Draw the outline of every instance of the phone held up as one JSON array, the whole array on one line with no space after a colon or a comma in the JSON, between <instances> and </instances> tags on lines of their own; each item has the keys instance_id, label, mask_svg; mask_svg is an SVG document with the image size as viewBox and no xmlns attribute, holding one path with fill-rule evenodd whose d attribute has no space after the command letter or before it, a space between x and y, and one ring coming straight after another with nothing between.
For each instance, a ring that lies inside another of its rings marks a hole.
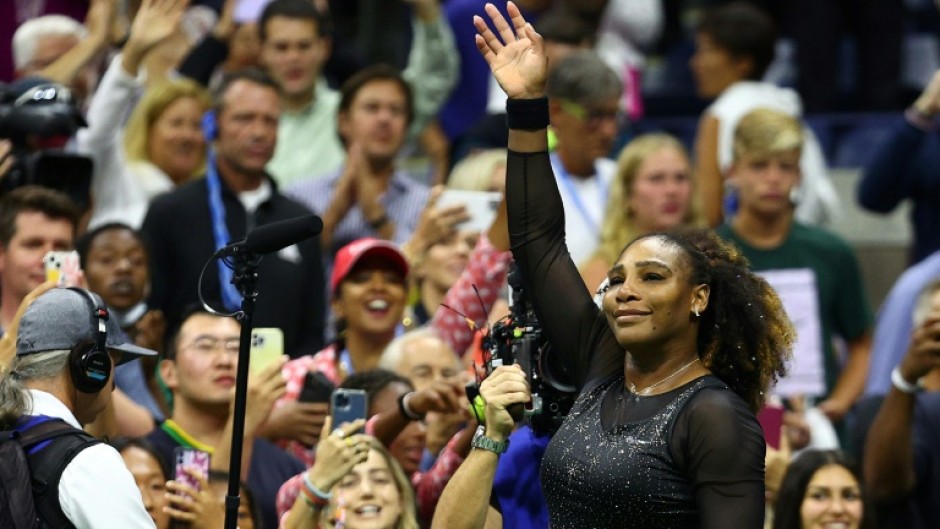
<instances>
[{"instance_id":1,"label":"phone held up","mask_svg":"<svg viewBox=\"0 0 940 529\"><path fill-rule=\"evenodd\" d=\"M272 327L268 328L257 328L253 329L251 334L250 355L250 370L254 373L259 372L278 360L284 353L284 337L281 329Z\"/></svg>"},{"instance_id":2,"label":"phone held up","mask_svg":"<svg viewBox=\"0 0 940 529\"><path fill-rule=\"evenodd\" d=\"M367 419L367 393L363 390L339 388L332 393L331 402L331 410L332 424L334 429L339 427L343 424L352 422L358 419ZM354 433L363 433L364 429L361 428Z\"/></svg>"},{"instance_id":3,"label":"phone held up","mask_svg":"<svg viewBox=\"0 0 940 529\"><path fill-rule=\"evenodd\" d=\"M79 286L81 274L80 259L77 251L50 251L43 257L46 281L53 281L57 286L64 287L72 287Z\"/></svg>"},{"instance_id":4,"label":"phone held up","mask_svg":"<svg viewBox=\"0 0 940 529\"><path fill-rule=\"evenodd\" d=\"M318 371L310 371L306 373L303 386L298 397L298 402L313 403L328 403L335 388L333 383L322 373Z\"/></svg>"},{"instance_id":5,"label":"phone held up","mask_svg":"<svg viewBox=\"0 0 940 529\"><path fill-rule=\"evenodd\" d=\"M185 468L190 468L199 472L208 479L209 472L210 454L204 451L192 448L177 446L174 451L175 468L174 473L174 480L180 483L187 484L195 490L200 490L199 484L195 479L185 472Z\"/></svg>"}]
</instances>

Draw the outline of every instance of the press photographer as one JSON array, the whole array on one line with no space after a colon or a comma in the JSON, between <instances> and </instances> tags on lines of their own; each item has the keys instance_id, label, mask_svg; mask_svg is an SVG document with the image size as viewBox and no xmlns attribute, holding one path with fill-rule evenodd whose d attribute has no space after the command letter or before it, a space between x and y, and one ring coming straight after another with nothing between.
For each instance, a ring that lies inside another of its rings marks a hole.
<instances>
[{"instance_id":1,"label":"press photographer","mask_svg":"<svg viewBox=\"0 0 940 529\"><path fill-rule=\"evenodd\" d=\"M0 85L0 137L6 141L0 142L0 195L22 185L39 185L66 193L82 211L88 211L90 204L90 188L92 172L92 162L90 158L69 153L63 149L79 128L87 126L75 103L70 90L63 86L37 77L23 78L8 85Z\"/></svg>"},{"instance_id":2,"label":"press photographer","mask_svg":"<svg viewBox=\"0 0 940 529\"><path fill-rule=\"evenodd\" d=\"M474 403L474 411L480 424L472 442L473 449L446 487L438 504L432 529L476 529L486 527L507 527L533 529L548 529L548 514L540 483L539 470L546 446L572 406L576 393L572 375L547 342L525 290L519 270L514 268L507 277L512 290L512 307L510 316L494 325L484 344L485 378L478 388L468 388L468 395Z\"/></svg>"}]
</instances>

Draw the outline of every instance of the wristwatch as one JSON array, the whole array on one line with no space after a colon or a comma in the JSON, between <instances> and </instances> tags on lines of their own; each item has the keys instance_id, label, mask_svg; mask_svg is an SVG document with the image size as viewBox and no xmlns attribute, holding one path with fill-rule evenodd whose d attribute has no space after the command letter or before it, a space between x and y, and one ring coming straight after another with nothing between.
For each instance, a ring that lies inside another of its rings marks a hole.
<instances>
[{"instance_id":1,"label":"wristwatch","mask_svg":"<svg viewBox=\"0 0 940 529\"><path fill-rule=\"evenodd\" d=\"M509 440L501 442L496 441L485 436L485 426L481 425L477 427L477 428L471 442L471 447L490 451L499 454L505 453L508 449L509 445Z\"/></svg>"}]
</instances>

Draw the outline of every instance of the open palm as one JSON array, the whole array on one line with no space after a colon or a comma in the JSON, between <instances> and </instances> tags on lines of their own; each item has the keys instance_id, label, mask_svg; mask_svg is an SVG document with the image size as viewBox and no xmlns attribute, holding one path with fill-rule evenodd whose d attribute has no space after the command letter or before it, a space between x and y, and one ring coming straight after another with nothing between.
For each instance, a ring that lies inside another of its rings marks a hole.
<instances>
[{"instance_id":1,"label":"open palm","mask_svg":"<svg viewBox=\"0 0 940 529\"><path fill-rule=\"evenodd\" d=\"M474 24L478 32L475 38L478 49L483 56L500 86L510 98L533 98L543 96L547 71L547 61L541 36L527 23L516 5L508 1L507 10L512 22L511 26L493 4L486 4L485 9L499 35L495 34L481 17L474 17Z\"/></svg>"},{"instance_id":2,"label":"open palm","mask_svg":"<svg viewBox=\"0 0 940 529\"><path fill-rule=\"evenodd\" d=\"M144 0L132 24L131 31L131 37L135 39L141 48L146 50L172 35L176 31L189 0Z\"/></svg>"}]
</instances>

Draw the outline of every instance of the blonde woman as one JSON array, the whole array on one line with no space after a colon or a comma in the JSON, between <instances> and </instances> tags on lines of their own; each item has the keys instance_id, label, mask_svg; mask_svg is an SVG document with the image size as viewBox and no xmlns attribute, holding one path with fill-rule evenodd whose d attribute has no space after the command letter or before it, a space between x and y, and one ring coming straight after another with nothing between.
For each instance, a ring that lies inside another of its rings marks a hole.
<instances>
[{"instance_id":1,"label":"blonde woman","mask_svg":"<svg viewBox=\"0 0 940 529\"><path fill-rule=\"evenodd\" d=\"M373 437L353 433L364 424L361 420L341 425L329 435L322 436L317 446L316 462L303 474L303 486L292 507L281 520L281 529L332 529L342 527L346 529L418 529L413 488L402 468L381 443ZM328 418L323 433L331 431Z\"/></svg>"},{"instance_id":2,"label":"blonde woman","mask_svg":"<svg viewBox=\"0 0 940 529\"><path fill-rule=\"evenodd\" d=\"M580 265L582 276L588 289L593 292L606 276L610 266L618 257L626 244L641 235L682 226L699 226L704 225L693 200L692 169L686 149L675 137L662 133L652 133L639 136L630 142L622 151L618 159L615 177L612 181L598 248L592 257Z\"/></svg>"},{"instance_id":3,"label":"blonde woman","mask_svg":"<svg viewBox=\"0 0 940 529\"><path fill-rule=\"evenodd\" d=\"M142 62L159 45L171 37L179 22L187 2L180 0L164 1L144 0L134 20L128 40L121 53L111 63L90 103L87 118L89 128L81 130L78 138L79 150L92 157L94 164L92 191L94 200L91 227L111 222L120 222L135 228L140 227L151 197L166 191L200 173L204 167L206 145L200 126L202 115L209 107L209 97L205 90L191 80L179 79L161 82L148 89L134 109L134 103L143 84ZM122 140L122 124L131 112Z\"/></svg>"}]
</instances>

